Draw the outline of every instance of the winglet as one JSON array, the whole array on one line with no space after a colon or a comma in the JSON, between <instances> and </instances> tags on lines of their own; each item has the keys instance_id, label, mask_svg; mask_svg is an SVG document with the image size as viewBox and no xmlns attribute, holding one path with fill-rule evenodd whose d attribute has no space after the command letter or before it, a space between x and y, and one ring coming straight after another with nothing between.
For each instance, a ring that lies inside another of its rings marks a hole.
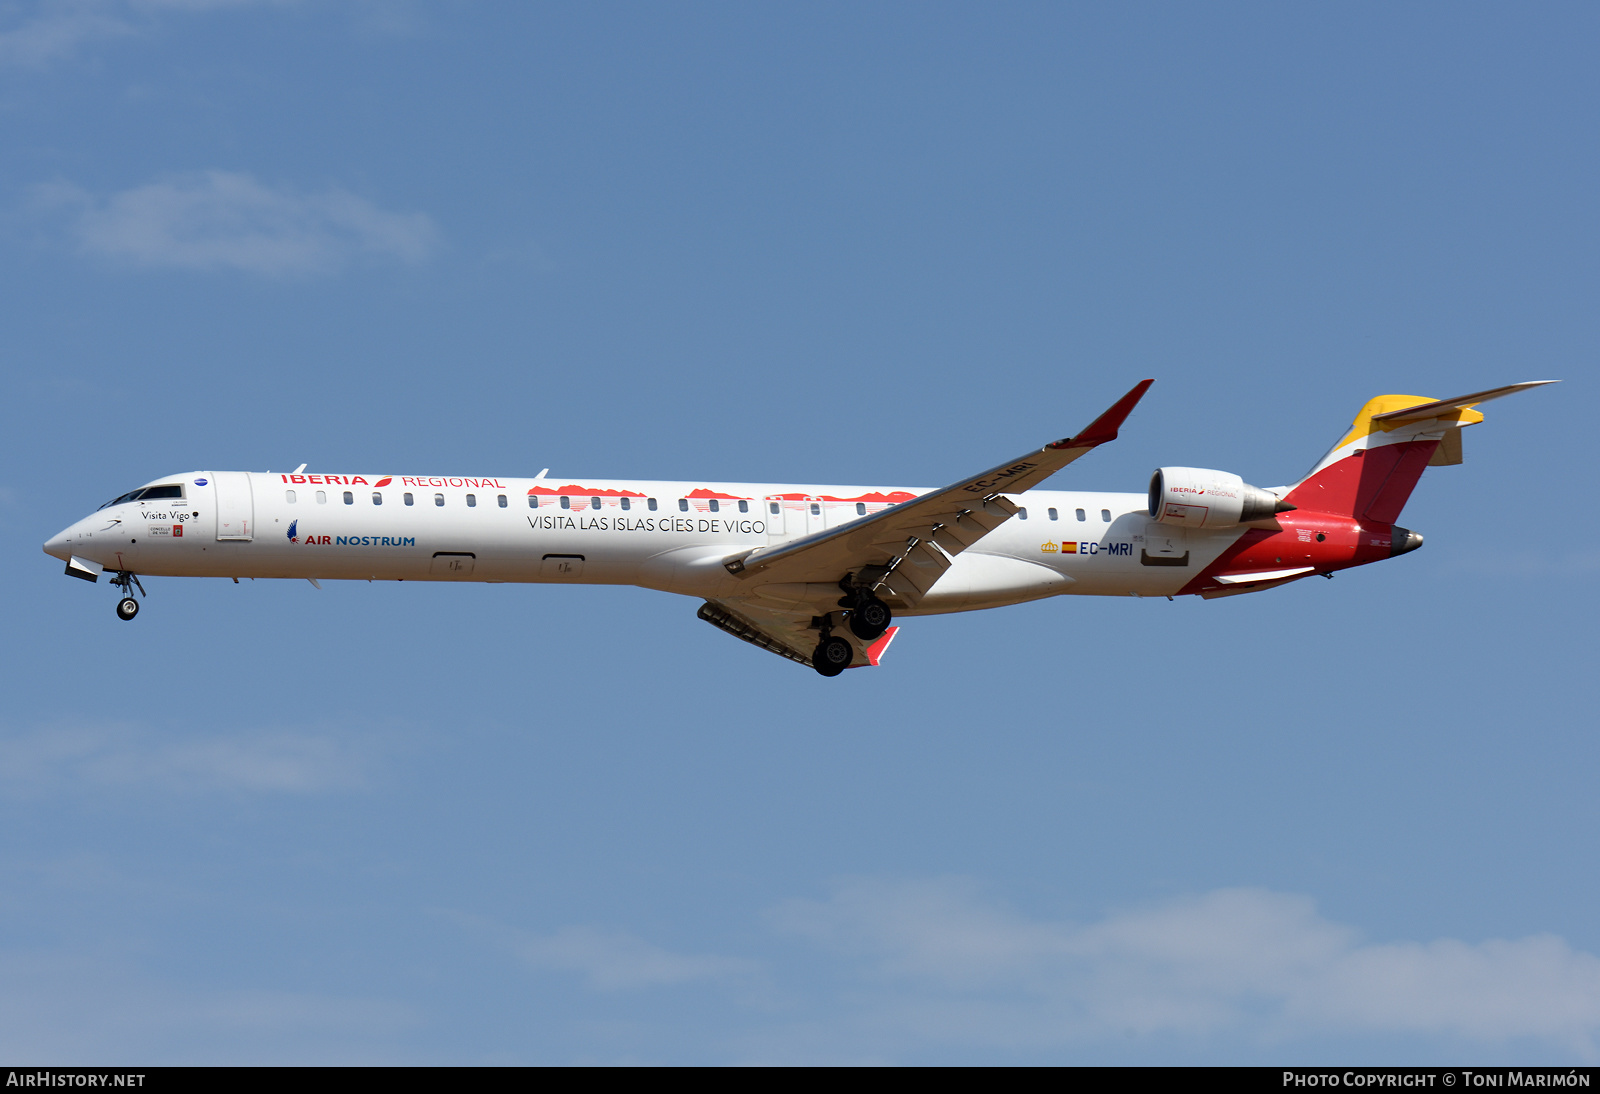
<instances>
[{"instance_id":1,"label":"winglet","mask_svg":"<svg viewBox=\"0 0 1600 1094\"><path fill-rule=\"evenodd\" d=\"M883 656L892 642L900 628L896 626L888 628L884 633L867 648L866 652L870 666L876 667L880 665Z\"/></svg>"},{"instance_id":2,"label":"winglet","mask_svg":"<svg viewBox=\"0 0 1600 1094\"><path fill-rule=\"evenodd\" d=\"M1116 439L1120 427L1154 382L1153 377L1140 382L1080 433L1047 446L1051 449L1090 448Z\"/></svg>"}]
</instances>

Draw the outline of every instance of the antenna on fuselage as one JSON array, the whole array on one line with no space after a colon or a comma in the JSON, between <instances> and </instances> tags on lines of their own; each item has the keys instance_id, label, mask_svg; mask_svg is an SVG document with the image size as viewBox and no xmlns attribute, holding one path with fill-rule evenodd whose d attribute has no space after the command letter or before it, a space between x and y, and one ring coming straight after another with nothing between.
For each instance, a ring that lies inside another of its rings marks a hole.
<instances>
[{"instance_id":1,"label":"antenna on fuselage","mask_svg":"<svg viewBox=\"0 0 1600 1094\"><path fill-rule=\"evenodd\" d=\"M304 472L306 467L307 467L307 463L302 463L296 468L292 474L299 474Z\"/></svg>"},{"instance_id":2,"label":"antenna on fuselage","mask_svg":"<svg viewBox=\"0 0 1600 1094\"><path fill-rule=\"evenodd\" d=\"M548 473L549 468L542 469L532 480L536 482L544 479Z\"/></svg>"}]
</instances>

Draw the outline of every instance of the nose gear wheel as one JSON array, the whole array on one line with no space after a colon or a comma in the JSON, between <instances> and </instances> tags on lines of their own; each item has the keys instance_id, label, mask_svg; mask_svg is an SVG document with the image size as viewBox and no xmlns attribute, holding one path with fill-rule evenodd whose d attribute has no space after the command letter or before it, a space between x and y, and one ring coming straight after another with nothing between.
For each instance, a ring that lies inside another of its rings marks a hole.
<instances>
[{"instance_id":1,"label":"nose gear wheel","mask_svg":"<svg viewBox=\"0 0 1600 1094\"><path fill-rule=\"evenodd\" d=\"M147 595L136 575L128 571L118 571L109 584L120 589L123 594L116 607L117 617L125 621L131 621L138 613L140 609L139 602L131 595L136 587L141 597Z\"/></svg>"}]
</instances>

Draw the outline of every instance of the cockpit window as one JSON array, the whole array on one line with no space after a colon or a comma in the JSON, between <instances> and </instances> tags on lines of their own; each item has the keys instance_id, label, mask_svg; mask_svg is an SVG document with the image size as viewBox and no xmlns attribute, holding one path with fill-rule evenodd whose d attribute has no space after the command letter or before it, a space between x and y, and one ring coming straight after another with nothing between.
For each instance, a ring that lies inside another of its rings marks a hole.
<instances>
[{"instance_id":1,"label":"cockpit window","mask_svg":"<svg viewBox=\"0 0 1600 1094\"><path fill-rule=\"evenodd\" d=\"M120 504L138 501L147 501L176 499L180 500L185 497L184 488L181 484L165 484L142 488L129 492L103 504L100 509Z\"/></svg>"}]
</instances>

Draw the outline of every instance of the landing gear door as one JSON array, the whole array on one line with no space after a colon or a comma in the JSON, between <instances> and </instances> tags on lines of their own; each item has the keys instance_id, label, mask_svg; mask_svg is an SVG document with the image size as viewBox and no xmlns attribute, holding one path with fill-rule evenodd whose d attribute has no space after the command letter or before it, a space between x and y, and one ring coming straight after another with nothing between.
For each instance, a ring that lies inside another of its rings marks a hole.
<instances>
[{"instance_id":1,"label":"landing gear door","mask_svg":"<svg viewBox=\"0 0 1600 1094\"><path fill-rule=\"evenodd\" d=\"M249 541L253 539L254 521L252 486L247 472L217 472L212 475L215 486L217 506L216 539L220 541Z\"/></svg>"}]
</instances>

